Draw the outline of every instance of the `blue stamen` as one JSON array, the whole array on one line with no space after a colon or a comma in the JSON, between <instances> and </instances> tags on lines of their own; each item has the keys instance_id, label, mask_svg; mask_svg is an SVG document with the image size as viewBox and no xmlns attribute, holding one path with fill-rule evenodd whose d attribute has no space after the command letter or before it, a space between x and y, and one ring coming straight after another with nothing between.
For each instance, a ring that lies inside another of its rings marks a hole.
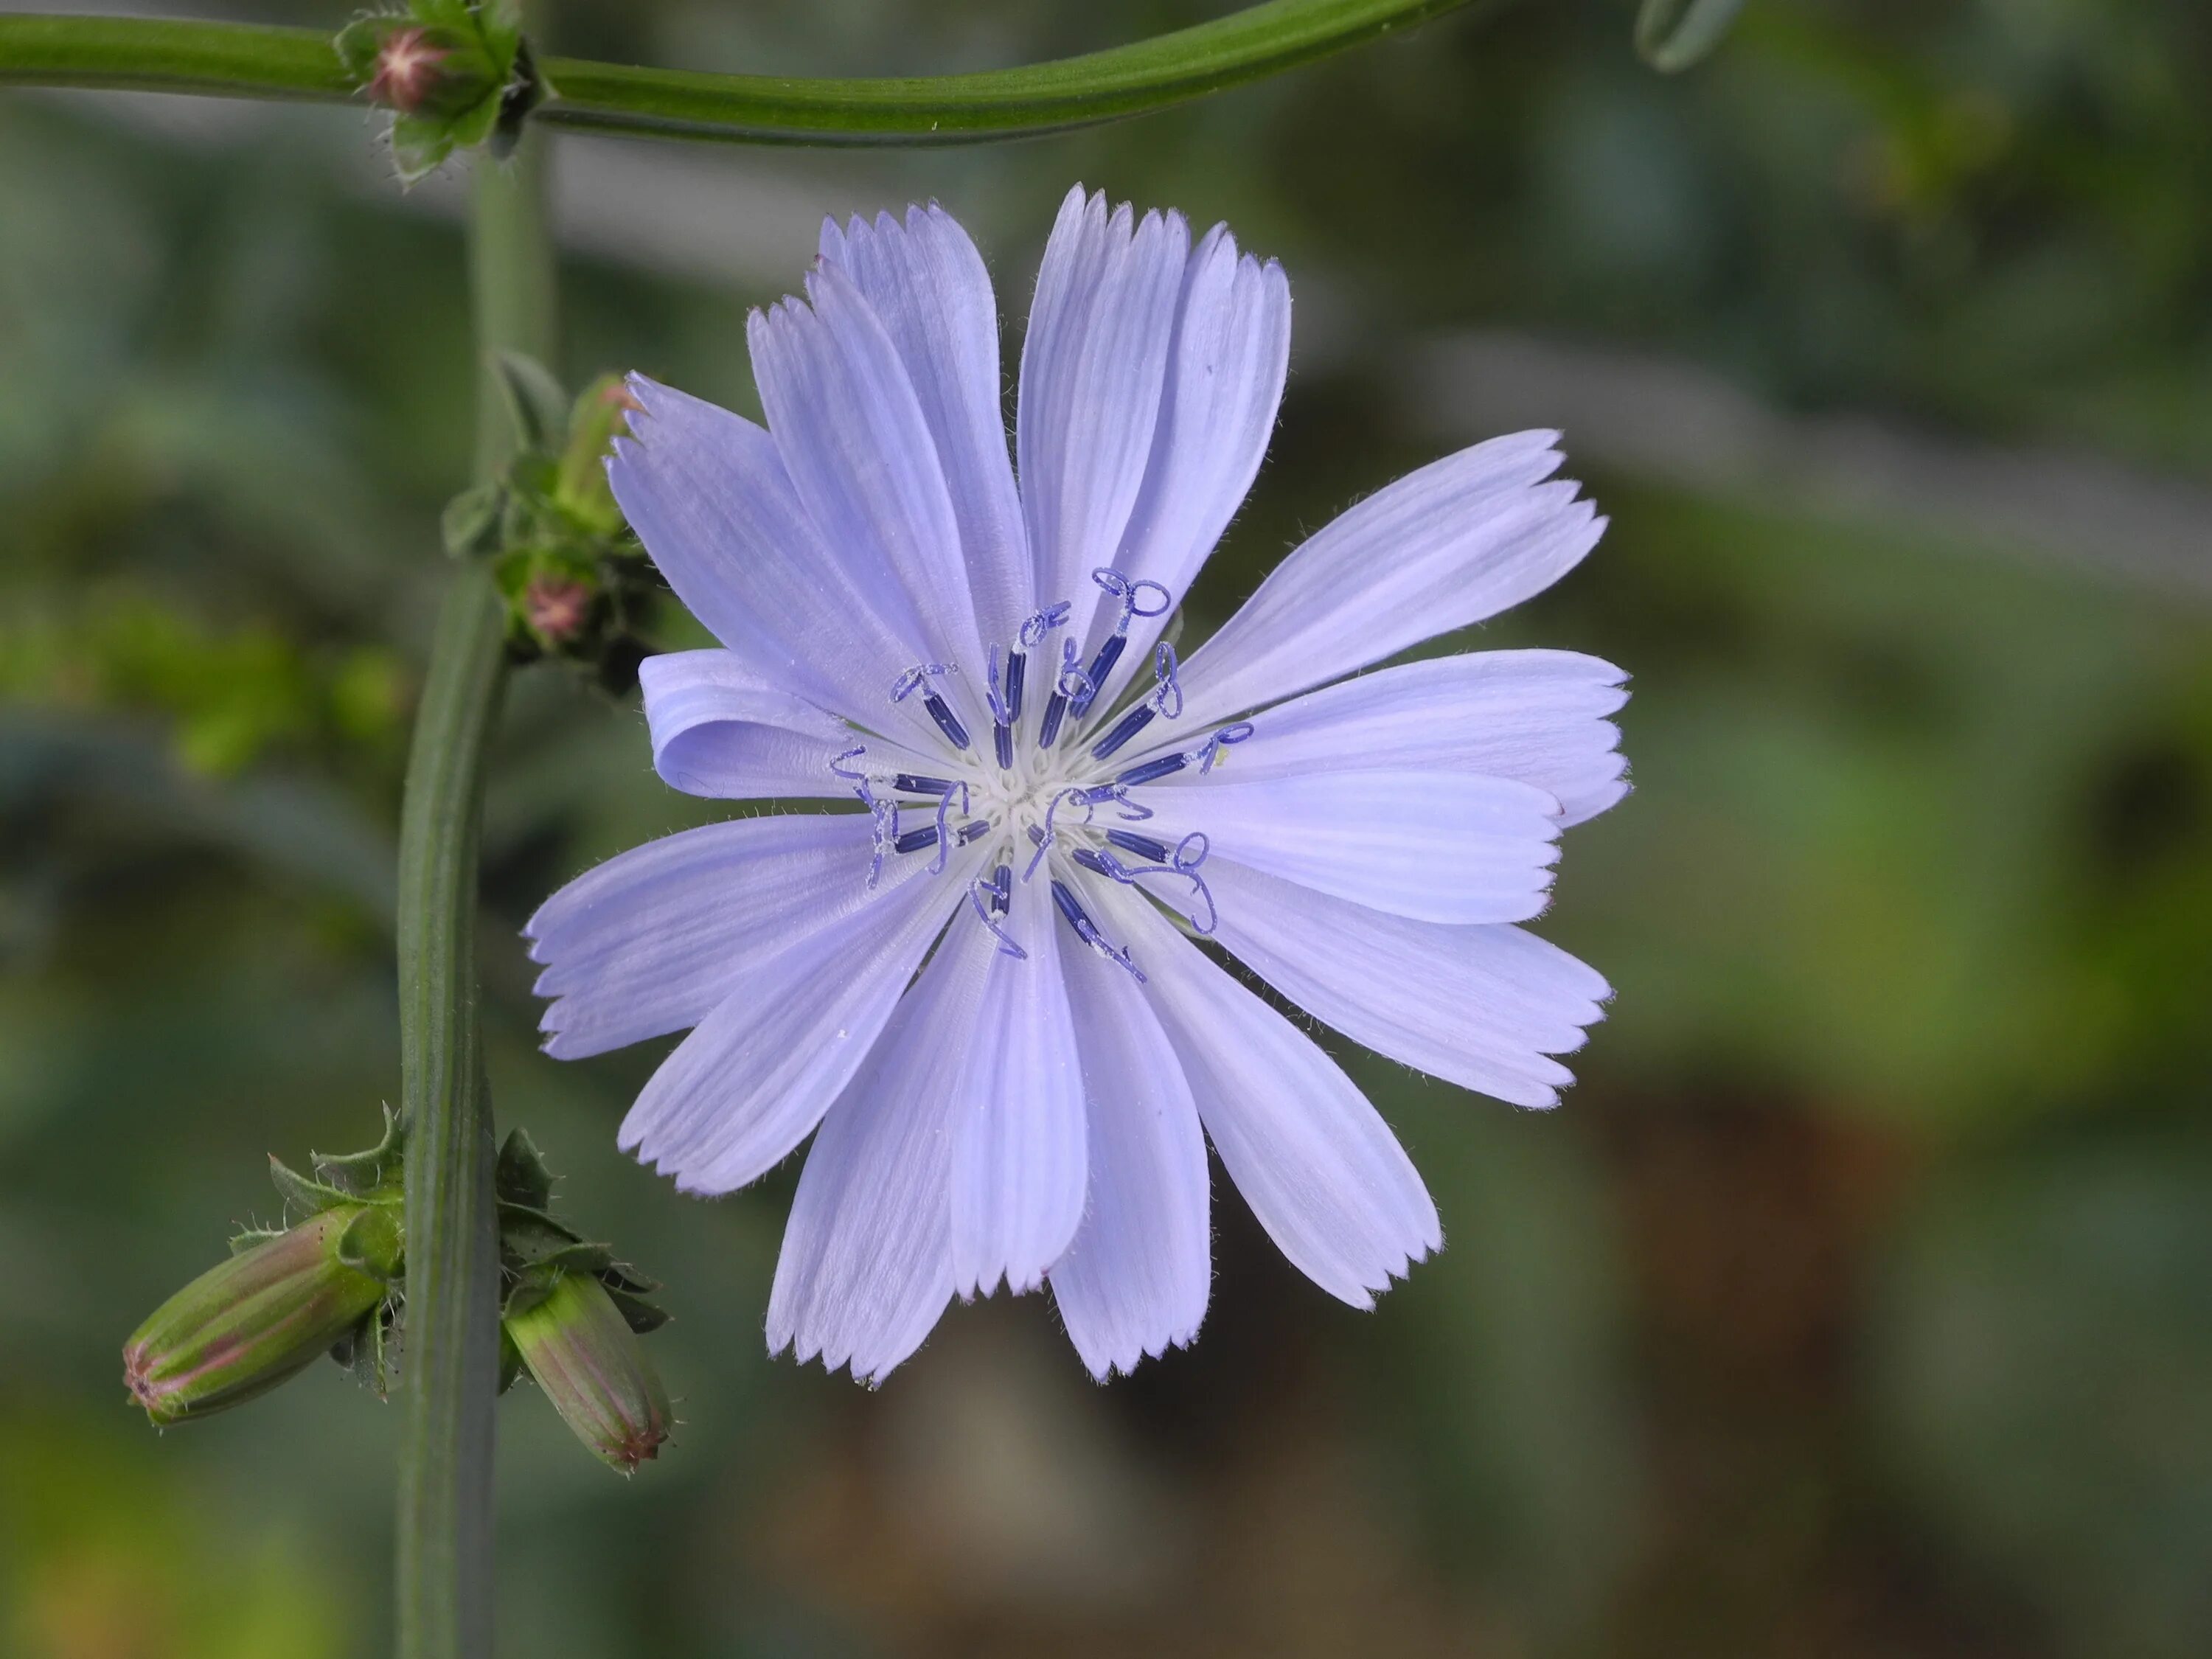
<instances>
[{"instance_id":1,"label":"blue stamen","mask_svg":"<svg viewBox=\"0 0 2212 1659\"><path fill-rule=\"evenodd\" d=\"M1094 758L1103 760L1109 758L1128 743L1156 718L1156 711L1148 702L1129 709L1117 724L1093 747L1091 753Z\"/></svg>"},{"instance_id":2,"label":"blue stamen","mask_svg":"<svg viewBox=\"0 0 2212 1659\"><path fill-rule=\"evenodd\" d=\"M1182 753L1161 756L1130 769L1115 779L1115 786L1119 788L1134 787L1170 775L1182 769L1189 763L1188 757Z\"/></svg>"},{"instance_id":3,"label":"blue stamen","mask_svg":"<svg viewBox=\"0 0 2212 1659\"><path fill-rule=\"evenodd\" d=\"M995 915L1004 914L1005 907L997 886L979 877L969 884L969 900L982 923L1000 941L1000 952L1024 961L1028 952L1009 937L995 919ZM1009 872L1001 866L998 873L1002 882ZM992 895L988 907L984 896L987 892Z\"/></svg>"},{"instance_id":4,"label":"blue stamen","mask_svg":"<svg viewBox=\"0 0 2212 1659\"><path fill-rule=\"evenodd\" d=\"M1066 884L1055 878L1051 884L1053 897L1062 916L1081 942L1126 969L1142 984L1146 976L1137 968L1126 949L1118 949L1109 944Z\"/></svg>"},{"instance_id":5,"label":"blue stamen","mask_svg":"<svg viewBox=\"0 0 2212 1659\"><path fill-rule=\"evenodd\" d=\"M1110 830L1106 832L1106 838L1112 844L1139 857L1157 863L1165 864L1169 859L1169 850L1164 844L1151 837L1121 830Z\"/></svg>"},{"instance_id":6,"label":"blue stamen","mask_svg":"<svg viewBox=\"0 0 2212 1659\"><path fill-rule=\"evenodd\" d=\"M1157 645L1154 660L1156 685L1152 702L1163 715L1170 720L1179 718L1183 712L1184 698L1179 681L1176 653L1171 643L1163 640Z\"/></svg>"},{"instance_id":7,"label":"blue stamen","mask_svg":"<svg viewBox=\"0 0 2212 1659\"><path fill-rule=\"evenodd\" d=\"M934 827L938 852L931 866L932 874L942 873L954 842L949 826L949 814L952 808L955 793L958 796L960 811L965 816L969 812L969 791L964 781L949 789L940 797L936 811ZM963 829L961 844L965 845L966 831L977 826L972 823Z\"/></svg>"},{"instance_id":8,"label":"blue stamen","mask_svg":"<svg viewBox=\"0 0 2212 1659\"><path fill-rule=\"evenodd\" d=\"M925 710L955 748L965 750L971 745L965 728L939 694L927 684L931 678L949 674L951 671L948 665L924 662L907 671L897 678L891 691L891 700L897 703L921 690Z\"/></svg>"},{"instance_id":9,"label":"blue stamen","mask_svg":"<svg viewBox=\"0 0 2212 1659\"><path fill-rule=\"evenodd\" d=\"M1013 744L1014 728L1011 723L1000 722L994 726L994 744L995 758L1001 770L1011 770L1013 763Z\"/></svg>"},{"instance_id":10,"label":"blue stamen","mask_svg":"<svg viewBox=\"0 0 2212 1659\"><path fill-rule=\"evenodd\" d=\"M1117 570L1109 567L1093 569L1092 580L1109 595L1120 600L1121 609L1111 635L1102 642L1089 671L1090 690L1077 702L1075 711L1080 716L1104 688L1107 679L1126 649L1127 635L1133 619L1155 617L1165 613L1172 605L1172 596L1164 585L1148 579L1130 580ZM1147 609L1143 594L1149 589L1158 596L1158 602Z\"/></svg>"},{"instance_id":11,"label":"blue stamen","mask_svg":"<svg viewBox=\"0 0 2212 1659\"><path fill-rule=\"evenodd\" d=\"M1047 705L1039 738L1040 748L1049 749L1054 744L1071 703L1079 712L1095 693L1095 684L1077 665L1078 650L1072 638L1064 640L1062 667L1055 678L1055 689Z\"/></svg>"},{"instance_id":12,"label":"blue stamen","mask_svg":"<svg viewBox=\"0 0 2212 1659\"><path fill-rule=\"evenodd\" d=\"M897 836L892 844L894 851L902 854L917 852L937 843L939 837L939 830L933 823Z\"/></svg>"},{"instance_id":13,"label":"blue stamen","mask_svg":"<svg viewBox=\"0 0 2212 1659\"><path fill-rule=\"evenodd\" d=\"M1222 749L1244 741L1255 734L1254 724L1249 721L1241 721L1223 728L1211 735L1195 755L1201 775L1210 772L1217 762Z\"/></svg>"},{"instance_id":14,"label":"blue stamen","mask_svg":"<svg viewBox=\"0 0 2212 1659\"><path fill-rule=\"evenodd\" d=\"M1086 674L1092 690L1077 713L1083 713L1096 695L1097 688L1103 686L1126 649L1127 641L1125 635L1118 632L1109 636L1102 644Z\"/></svg>"},{"instance_id":15,"label":"blue stamen","mask_svg":"<svg viewBox=\"0 0 2212 1659\"><path fill-rule=\"evenodd\" d=\"M1011 902L1012 870L1008 864L1000 864L996 869L992 878L994 896L992 903L994 914L1004 915L1009 911Z\"/></svg>"},{"instance_id":16,"label":"blue stamen","mask_svg":"<svg viewBox=\"0 0 2212 1659\"><path fill-rule=\"evenodd\" d=\"M957 836L957 845L965 846L989 833L992 825L988 820L977 819L963 827Z\"/></svg>"},{"instance_id":17,"label":"blue stamen","mask_svg":"<svg viewBox=\"0 0 2212 1659\"><path fill-rule=\"evenodd\" d=\"M956 748L965 750L971 745L968 732L940 696L933 691L924 696L924 708Z\"/></svg>"},{"instance_id":18,"label":"blue stamen","mask_svg":"<svg viewBox=\"0 0 2212 1659\"><path fill-rule=\"evenodd\" d=\"M1057 839L1056 813L1060 805L1071 799L1085 809L1085 824L1090 823L1093 810L1087 791L1078 788L1066 788L1058 792L1048 802L1042 827L1030 825L1029 833L1036 851L1023 876L1025 882L1032 878Z\"/></svg>"},{"instance_id":19,"label":"blue stamen","mask_svg":"<svg viewBox=\"0 0 2212 1659\"><path fill-rule=\"evenodd\" d=\"M893 781L895 789L904 793L939 796L949 795L957 787L952 781L933 777L901 773L896 775Z\"/></svg>"}]
</instances>

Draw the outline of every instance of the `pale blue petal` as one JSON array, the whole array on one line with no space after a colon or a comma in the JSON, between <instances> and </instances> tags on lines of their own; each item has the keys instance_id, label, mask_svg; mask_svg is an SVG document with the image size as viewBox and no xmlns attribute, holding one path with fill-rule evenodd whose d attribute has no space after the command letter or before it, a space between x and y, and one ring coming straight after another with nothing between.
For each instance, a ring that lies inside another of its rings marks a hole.
<instances>
[{"instance_id":1,"label":"pale blue petal","mask_svg":"<svg viewBox=\"0 0 2212 1659\"><path fill-rule=\"evenodd\" d=\"M1069 987L1088 1107L1089 1206L1068 1251L1051 1269L1050 1282L1066 1332L1087 1369L1099 1381L1194 1339L1212 1289L1208 1164L1201 1126L1181 1064L1137 981L1119 965L1108 963L1062 927L1054 929Z\"/></svg>"},{"instance_id":2,"label":"pale blue petal","mask_svg":"<svg viewBox=\"0 0 2212 1659\"><path fill-rule=\"evenodd\" d=\"M672 787L694 795L721 799L851 797L854 785L830 770L833 762L854 745L854 729L843 720L764 679L744 659L726 650L707 649L649 656L639 669L656 771ZM878 738L870 748L904 754Z\"/></svg>"},{"instance_id":3,"label":"pale blue petal","mask_svg":"<svg viewBox=\"0 0 2212 1659\"><path fill-rule=\"evenodd\" d=\"M1190 787L1144 792L1143 802L1157 813L1144 831L1170 840L1201 830L1214 854L1361 904L1431 921L1456 923L1519 921L1540 914L1547 901L1558 848L1558 803L1548 793L1526 784L1476 775L1379 770L1301 774L1248 783L1226 765Z\"/></svg>"},{"instance_id":4,"label":"pale blue petal","mask_svg":"<svg viewBox=\"0 0 2212 1659\"><path fill-rule=\"evenodd\" d=\"M748 319L753 368L767 420L799 496L827 542L892 574L920 623L922 647L913 659L955 664L981 684L984 662L953 507L935 447L898 352L872 308L840 268L818 263L806 283L811 307L791 298Z\"/></svg>"},{"instance_id":5,"label":"pale blue petal","mask_svg":"<svg viewBox=\"0 0 2212 1659\"><path fill-rule=\"evenodd\" d=\"M1564 651L1518 650L1465 653L1392 667L1338 683L1269 708L1255 720L1251 738L1225 751L1215 775L1243 781L1352 769L1476 773L1519 781L1542 789L1561 802L1563 827L1582 823L1616 803L1627 791L1619 728L1607 718L1627 701L1624 672L1596 658ZM1164 781L1161 787L1202 787L1213 780L1191 770ZM1188 744L1186 732L1170 747Z\"/></svg>"},{"instance_id":6,"label":"pale blue petal","mask_svg":"<svg viewBox=\"0 0 2212 1659\"><path fill-rule=\"evenodd\" d=\"M1219 917L1215 939L1282 994L1316 1019L1380 1054L1466 1087L1526 1108L1552 1107L1572 1074L1547 1055L1579 1049L1610 991L1601 977L1567 953L1515 926L1444 926L1392 915L1319 893L1218 858L1203 866Z\"/></svg>"},{"instance_id":7,"label":"pale blue petal","mask_svg":"<svg viewBox=\"0 0 2212 1659\"><path fill-rule=\"evenodd\" d=\"M1496 615L1548 586L1589 552L1605 526L1572 481L1544 482L1560 463L1553 433L1538 431L1499 438L1440 460L1393 483L1352 508L1293 551L1182 668L1188 721L1200 724L1232 717L1376 663L1425 640Z\"/></svg>"},{"instance_id":8,"label":"pale blue petal","mask_svg":"<svg viewBox=\"0 0 2212 1659\"><path fill-rule=\"evenodd\" d=\"M565 1060L596 1054L696 1024L726 998L740 976L796 934L834 918L856 903L870 858L871 830L865 814L749 818L684 830L617 855L562 887L526 924L532 960L545 964L534 989L551 1000L541 1018L547 1054Z\"/></svg>"},{"instance_id":9,"label":"pale blue petal","mask_svg":"<svg viewBox=\"0 0 2212 1659\"><path fill-rule=\"evenodd\" d=\"M1139 222L1126 204L1109 213L1103 195L1086 198L1079 185L1066 198L1043 258L1020 368L1017 444L1020 484L1040 602L1072 601L1069 628L1080 639L1099 592L1090 573L1114 563L1151 460L1188 246L1188 227L1179 215L1148 214Z\"/></svg>"},{"instance_id":10,"label":"pale blue petal","mask_svg":"<svg viewBox=\"0 0 2212 1659\"><path fill-rule=\"evenodd\" d=\"M933 204L909 209L903 224L886 212L872 223L856 217L847 229L825 221L820 240L821 256L846 271L882 323L898 351L937 450L956 520L983 641L1012 642L1022 621L1036 607L1025 532L1009 453L1000 371L999 321L988 273L973 243L950 215Z\"/></svg>"},{"instance_id":11,"label":"pale blue petal","mask_svg":"<svg viewBox=\"0 0 2212 1659\"><path fill-rule=\"evenodd\" d=\"M1099 881L1087 892L1148 976L1145 992L1179 1058L1202 1121L1229 1175L1261 1224L1291 1261L1330 1294L1361 1309L1443 1242L1437 1212L1418 1173L1388 1127L1340 1068L1285 1019L1208 959L1149 903L1125 890Z\"/></svg>"},{"instance_id":12,"label":"pale blue petal","mask_svg":"<svg viewBox=\"0 0 2212 1659\"><path fill-rule=\"evenodd\" d=\"M848 1364L854 1379L875 1383L915 1350L934 1326L954 1292L950 1194L952 1126L967 1035L973 1031L997 942L981 925L956 925L895 1014L872 1054L830 1110L805 1161L778 1261L766 1326L770 1353L791 1347L800 1362L817 1358L832 1371Z\"/></svg>"},{"instance_id":13,"label":"pale blue petal","mask_svg":"<svg viewBox=\"0 0 2212 1659\"><path fill-rule=\"evenodd\" d=\"M965 1035L970 1054L958 1091L951 1176L952 1249L956 1289L962 1296L989 1295L1002 1280L1014 1294L1033 1290L1066 1250L1084 1214L1087 1176L1084 1087L1068 994L1054 942L1054 913L1048 886L1041 880L1014 885L1010 910L1001 925L1024 957L993 950L977 1022ZM986 931L973 915L957 919L954 927Z\"/></svg>"},{"instance_id":14,"label":"pale blue petal","mask_svg":"<svg viewBox=\"0 0 2212 1659\"><path fill-rule=\"evenodd\" d=\"M623 1122L618 1144L692 1192L719 1194L747 1185L779 1163L811 1132L876 1042L906 985L945 927L961 893L954 880L930 878L915 858L887 868L881 890L811 931L785 930L780 948L753 961L734 976L725 998L661 1064ZM852 890L858 894L865 876L866 857L856 866Z\"/></svg>"},{"instance_id":15,"label":"pale blue petal","mask_svg":"<svg viewBox=\"0 0 2212 1659\"><path fill-rule=\"evenodd\" d=\"M827 544L793 488L775 441L763 428L733 414L638 375L629 385L644 408L629 417L630 435L617 439L607 471L617 499L660 572L691 612L724 644L768 678L830 711L881 728L931 730L921 711L889 704L888 689L921 650L921 631L886 569L860 550Z\"/></svg>"},{"instance_id":16,"label":"pale blue petal","mask_svg":"<svg viewBox=\"0 0 2212 1659\"><path fill-rule=\"evenodd\" d=\"M1143 483L1114 563L1129 579L1157 580L1179 605L1251 487L1273 428L1286 374L1291 321L1290 289L1279 264L1241 256L1225 226L1217 226L1193 249L1186 266L1152 450ZM1155 641L1173 613L1133 619L1123 661L1128 672L1143 672ZM1094 652L1118 614L1118 606L1103 604L1091 625L1089 647Z\"/></svg>"}]
</instances>

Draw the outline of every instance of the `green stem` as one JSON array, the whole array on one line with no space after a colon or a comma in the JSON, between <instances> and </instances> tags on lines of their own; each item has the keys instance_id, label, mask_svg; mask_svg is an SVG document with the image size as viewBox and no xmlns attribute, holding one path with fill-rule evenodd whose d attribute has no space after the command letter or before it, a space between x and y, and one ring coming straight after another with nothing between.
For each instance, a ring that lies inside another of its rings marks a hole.
<instances>
[{"instance_id":1,"label":"green stem","mask_svg":"<svg viewBox=\"0 0 2212 1659\"><path fill-rule=\"evenodd\" d=\"M538 61L552 94L532 118L557 125L697 139L759 143L883 145L955 143L1051 132L1154 110L1279 71L1454 9L1468 0L1270 0L1218 19L1131 45L1038 65L956 76L852 80L701 74L545 57ZM0 83L140 88L330 100L352 96L326 37L303 29L36 15L0 17Z\"/></svg>"},{"instance_id":2,"label":"green stem","mask_svg":"<svg viewBox=\"0 0 2212 1659\"><path fill-rule=\"evenodd\" d=\"M398 1652L401 1659L479 1659L491 1651L492 1462L499 1340L492 1123L483 1066L472 927L486 750L504 682L503 608L488 565L473 562L457 572L441 612L415 730L402 824L398 915L403 1091L411 1127L406 1165L407 1267L405 1421L398 1520ZM553 330L552 264L544 213L543 139L526 141L511 167L478 163L470 251L478 348L550 356ZM509 454L507 424L488 371L479 378L477 477L493 477Z\"/></svg>"}]
</instances>

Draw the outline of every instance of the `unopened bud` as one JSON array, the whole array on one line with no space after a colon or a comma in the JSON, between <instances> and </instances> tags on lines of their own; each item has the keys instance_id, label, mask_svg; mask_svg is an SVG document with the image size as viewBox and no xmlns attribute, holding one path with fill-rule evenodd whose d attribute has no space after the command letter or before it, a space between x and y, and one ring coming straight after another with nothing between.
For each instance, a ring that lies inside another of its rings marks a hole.
<instances>
[{"instance_id":1,"label":"unopened bud","mask_svg":"<svg viewBox=\"0 0 2212 1659\"><path fill-rule=\"evenodd\" d=\"M161 1305L124 1346L126 1387L157 1426L211 1414L270 1390L307 1367L371 1316L386 1296L401 1257L398 1216L386 1206L341 1206L323 1211L289 1231L250 1247L196 1279Z\"/></svg>"},{"instance_id":2,"label":"unopened bud","mask_svg":"<svg viewBox=\"0 0 2212 1659\"><path fill-rule=\"evenodd\" d=\"M522 594L521 604L525 620L550 646L562 646L580 637L587 625L597 590L590 584L573 578L542 574L531 577Z\"/></svg>"},{"instance_id":3,"label":"unopened bud","mask_svg":"<svg viewBox=\"0 0 2212 1659\"><path fill-rule=\"evenodd\" d=\"M602 1461L625 1474L657 1453L668 1435L672 1413L667 1395L630 1324L600 1281L588 1272L561 1273L541 1299L510 1304L504 1328L533 1378L580 1439Z\"/></svg>"},{"instance_id":4,"label":"unopened bud","mask_svg":"<svg viewBox=\"0 0 2212 1659\"><path fill-rule=\"evenodd\" d=\"M578 398L569 416L567 441L561 456L553 493L556 502L589 532L607 537L623 530L624 519L607 479L605 465L615 437L625 429L629 416L643 407L621 375L610 374L592 384Z\"/></svg>"},{"instance_id":5,"label":"unopened bud","mask_svg":"<svg viewBox=\"0 0 2212 1659\"><path fill-rule=\"evenodd\" d=\"M499 90L505 77L479 38L459 29L418 25L388 17L362 18L339 35L338 52L373 102L407 115L451 118L477 108Z\"/></svg>"}]
</instances>

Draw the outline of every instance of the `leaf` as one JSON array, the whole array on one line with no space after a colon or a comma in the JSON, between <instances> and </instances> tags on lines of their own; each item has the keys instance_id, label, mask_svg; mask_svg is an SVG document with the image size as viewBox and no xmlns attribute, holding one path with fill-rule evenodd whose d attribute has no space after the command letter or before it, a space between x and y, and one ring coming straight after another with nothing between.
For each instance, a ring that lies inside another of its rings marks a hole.
<instances>
[{"instance_id":1,"label":"leaf","mask_svg":"<svg viewBox=\"0 0 2212 1659\"><path fill-rule=\"evenodd\" d=\"M550 371L532 358L517 352L501 351L494 354L495 377L516 428L520 447L527 450L556 449L564 443L571 398Z\"/></svg>"},{"instance_id":2,"label":"leaf","mask_svg":"<svg viewBox=\"0 0 2212 1659\"><path fill-rule=\"evenodd\" d=\"M543 1212L550 1204L555 1179L526 1131L519 1127L511 1131L500 1152L495 1176L495 1193L501 1202Z\"/></svg>"},{"instance_id":3,"label":"leaf","mask_svg":"<svg viewBox=\"0 0 2212 1659\"><path fill-rule=\"evenodd\" d=\"M450 556L461 558L489 553L499 546L501 523L505 503L502 486L495 482L476 485L453 498L441 514L441 526L444 545Z\"/></svg>"},{"instance_id":4,"label":"leaf","mask_svg":"<svg viewBox=\"0 0 2212 1659\"><path fill-rule=\"evenodd\" d=\"M1741 9L1745 0L1644 0L1635 27L1635 48L1649 64L1663 73L1678 73L1700 62L1720 44Z\"/></svg>"},{"instance_id":5,"label":"leaf","mask_svg":"<svg viewBox=\"0 0 2212 1659\"><path fill-rule=\"evenodd\" d=\"M356 1198L371 1198L397 1191L404 1182L404 1158L406 1133L401 1116L385 1107L383 1134L377 1145L361 1152L343 1154L310 1153L310 1160L321 1182Z\"/></svg>"},{"instance_id":6,"label":"leaf","mask_svg":"<svg viewBox=\"0 0 2212 1659\"><path fill-rule=\"evenodd\" d=\"M283 1199L287 1212L302 1219L341 1205L351 1205L357 1201L352 1194L296 1173L272 1154L269 1160L271 1182Z\"/></svg>"}]
</instances>

